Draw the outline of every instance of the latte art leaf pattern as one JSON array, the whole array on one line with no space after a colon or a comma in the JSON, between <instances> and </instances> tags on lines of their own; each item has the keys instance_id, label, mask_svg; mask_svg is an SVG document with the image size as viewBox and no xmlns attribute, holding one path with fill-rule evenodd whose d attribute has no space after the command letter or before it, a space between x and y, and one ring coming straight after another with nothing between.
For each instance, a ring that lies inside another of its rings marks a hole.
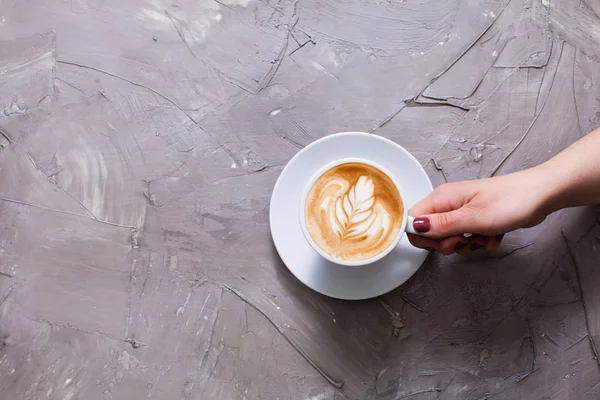
<instances>
[{"instance_id":1,"label":"latte art leaf pattern","mask_svg":"<svg viewBox=\"0 0 600 400\"><path fill-rule=\"evenodd\" d=\"M394 183L385 173L370 165L357 162L349 162L332 168L319 177L314 183L307 195L304 207L304 217L307 230L315 244L332 257L344 260L363 260L376 256L388 248L392 244L401 228L403 211L402 199Z\"/></svg>"},{"instance_id":2,"label":"latte art leaf pattern","mask_svg":"<svg viewBox=\"0 0 600 400\"><path fill-rule=\"evenodd\" d=\"M374 184L372 180L365 176L361 176L356 183L342 197L338 197L335 202L335 212L330 214L332 217L330 223L333 230L338 236L341 241L356 238L366 234L368 230L373 224L377 216L374 212L373 208L374 202Z\"/></svg>"}]
</instances>

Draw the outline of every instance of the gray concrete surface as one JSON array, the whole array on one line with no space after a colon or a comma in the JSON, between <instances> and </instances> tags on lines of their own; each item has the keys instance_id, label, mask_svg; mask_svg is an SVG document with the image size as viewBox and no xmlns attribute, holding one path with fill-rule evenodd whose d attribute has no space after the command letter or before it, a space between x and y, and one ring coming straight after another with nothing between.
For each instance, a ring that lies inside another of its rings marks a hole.
<instances>
[{"instance_id":1,"label":"gray concrete surface","mask_svg":"<svg viewBox=\"0 0 600 400\"><path fill-rule=\"evenodd\" d=\"M600 123L600 4L595 0L326 0L0 0L0 399L406 399L600 399L600 369L595 350L600 344L600 228L597 209L568 210L552 216L539 228L508 234L500 251L466 258L431 256L413 278L394 292L370 301L348 302L325 298L300 285L283 266L272 245L268 225L269 194L282 167L303 146L334 131L361 130L389 137L413 152L436 183L508 173L544 161Z\"/></svg>"}]
</instances>

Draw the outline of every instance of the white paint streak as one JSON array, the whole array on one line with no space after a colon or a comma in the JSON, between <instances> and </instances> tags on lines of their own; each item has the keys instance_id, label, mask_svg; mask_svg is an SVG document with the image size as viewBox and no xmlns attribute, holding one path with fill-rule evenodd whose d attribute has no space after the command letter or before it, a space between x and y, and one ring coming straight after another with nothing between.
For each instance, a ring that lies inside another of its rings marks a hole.
<instances>
[{"instance_id":1,"label":"white paint streak","mask_svg":"<svg viewBox=\"0 0 600 400\"><path fill-rule=\"evenodd\" d=\"M148 22L152 24L153 30L160 30L167 31L172 29L172 25L170 21L167 16L164 12L160 12L156 10L144 8L135 14L135 17L143 22Z\"/></svg>"},{"instance_id":2,"label":"white paint streak","mask_svg":"<svg viewBox=\"0 0 600 400\"><path fill-rule=\"evenodd\" d=\"M178 316L182 315L184 313L187 306L190 300L192 292L189 292L185 300L184 304L177 309L176 314Z\"/></svg>"},{"instance_id":3,"label":"white paint streak","mask_svg":"<svg viewBox=\"0 0 600 400\"><path fill-rule=\"evenodd\" d=\"M325 68L320 64L316 62L312 62L313 67L318 70L323 72L327 72Z\"/></svg>"}]
</instances>

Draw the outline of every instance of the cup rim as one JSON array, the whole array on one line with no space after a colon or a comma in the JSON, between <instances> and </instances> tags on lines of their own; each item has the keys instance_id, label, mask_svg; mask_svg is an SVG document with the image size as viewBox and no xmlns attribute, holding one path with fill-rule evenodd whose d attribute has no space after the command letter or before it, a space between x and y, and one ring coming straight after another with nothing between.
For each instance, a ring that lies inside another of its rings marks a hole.
<instances>
[{"instance_id":1,"label":"cup rim","mask_svg":"<svg viewBox=\"0 0 600 400\"><path fill-rule=\"evenodd\" d=\"M387 255L396 247L406 231L408 212L402 193L402 188L395 176L386 168L374 161L359 157L345 157L330 162L319 168L307 181L301 195L299 205L299 214L301 229L305 238L309 244L320 256L333 263L345 266L362 266L374 263ZM366 164L378 169L386 175L392 181L399 193L403 207L403 212L402 223L394 239L387 248L375 256L364 260L356 260L350 261L331 256L319 247L315 242L308 231L305 220L305 206L306 199L311 188L319 177L329 170L337 166L352 162L357 162Z\"/></svg>"}]
</instances>

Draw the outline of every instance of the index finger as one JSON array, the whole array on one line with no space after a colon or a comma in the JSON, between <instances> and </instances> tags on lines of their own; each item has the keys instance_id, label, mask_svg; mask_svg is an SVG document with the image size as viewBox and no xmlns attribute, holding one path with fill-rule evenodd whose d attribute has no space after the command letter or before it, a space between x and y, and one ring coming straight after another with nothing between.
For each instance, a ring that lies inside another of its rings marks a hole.
<instances>
[{"instance_id":1,"label":"index finger","mask_svg":"<svg viewBox=\"0 0 600 400\"><path fill-rule=\"evenodd\" d=\"M460 208L466 204L468 195L467 190L469 188L463 186L458 183L453 183L440 186L437 188L425 198L413 206L409 211L409 215L416 217L423 215L435 214L448 212L456 210Z\"/></svg>"}]
</instances>

